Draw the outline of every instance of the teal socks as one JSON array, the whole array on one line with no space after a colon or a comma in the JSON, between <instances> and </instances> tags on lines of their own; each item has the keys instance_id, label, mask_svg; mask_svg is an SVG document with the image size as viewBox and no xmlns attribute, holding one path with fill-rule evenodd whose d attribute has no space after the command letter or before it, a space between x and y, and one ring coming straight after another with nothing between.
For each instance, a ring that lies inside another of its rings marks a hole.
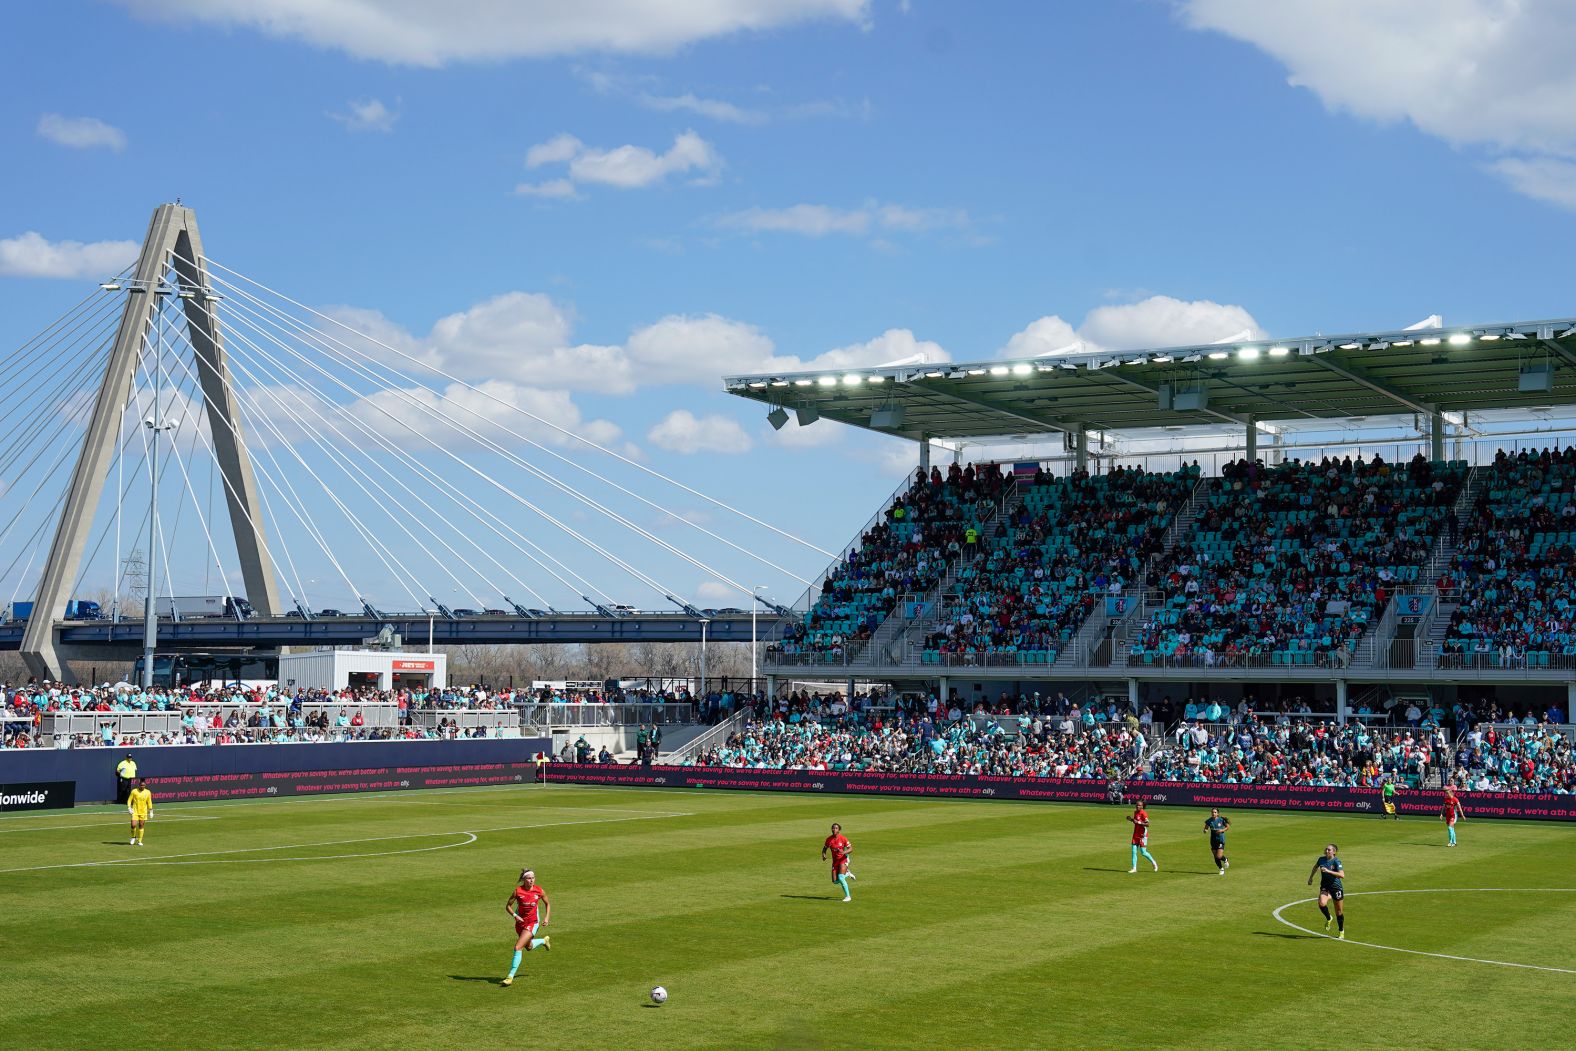
<instances>
[{"instance_id":1,"label":"teal socks","mask_svg":"<svg viewBox=\"0 0 1576 1051\"><path fill-rule=\"evenodd\" d=\"M509 979L514 977L521 963L523 956L523 951L517 950L513 953L511 966L508 975Z\"/></svg>"},{"instance_id":2,"label":"teal socks","mask_svg":"<svg viewBox=\"0 0 1576 1051\"><path fill-rule=\"evenodd\" d=\"M843 890L845 897L851 897L846 875L838 877L837 882Z\"/></svg>"},{"instance_id":3,"label":"teal socks","mask_svg":"<svg viewBox=\"0 0 1576 1051\"><path fill-rule=\"evenodd\" d=\"M533 938L530 943L531 950L541 947L545 943L545 939L541 938Z\"/></svg>"}]
</instances>

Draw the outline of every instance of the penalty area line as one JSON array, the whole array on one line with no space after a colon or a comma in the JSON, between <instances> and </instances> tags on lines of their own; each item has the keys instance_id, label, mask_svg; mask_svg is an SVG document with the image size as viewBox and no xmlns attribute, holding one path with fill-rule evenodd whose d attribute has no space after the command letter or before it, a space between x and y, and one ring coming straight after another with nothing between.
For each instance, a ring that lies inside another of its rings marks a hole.
<instances>
[{"instance_id":1,"label":"penalty area line","mask_svg":"<svg viewBox=\"0 0 1576 1051\"><path fill-rule=\"evenodd\" d=\"M1313 936L1346 944L1427 957L1513 968L1576 975L1576 970L1563 968L1431 952L1348 939L1339 939L1329 934L1303 927L1285 918L1281 913L1287 909L1315 902L1318 897L1310 897L1287 903L1273 910L1272 915L1275 920L1293 929ZM1502 888L1446 888L1389 890L1345 893L1345 897L1409 894L1491 893L1576 893L1576 888Z\"/></svg>"},{"instance_id":2,"label":"penalty area line","mask_svg":"<svg viewBox=\"0 0 1576 1051\"><path fill-rule=\"evenodd\" d=\"M91 861L0 869L0 874L119 865L137 867L168 865L257 864L302 861L321 861L391 856L435 851L470 845L477 842L481 833L558 826L625 822L684 816L689 814L659 814L642 817L616 817L563 821L527 823L476 829L289 844L142 857L138 856ZM449 837L466 836L462 841L418 848L345 854L280 857L233 858L227 856L319 847ZM219 860L187 860L195 858Z\"/></svg>"}]
</instances>

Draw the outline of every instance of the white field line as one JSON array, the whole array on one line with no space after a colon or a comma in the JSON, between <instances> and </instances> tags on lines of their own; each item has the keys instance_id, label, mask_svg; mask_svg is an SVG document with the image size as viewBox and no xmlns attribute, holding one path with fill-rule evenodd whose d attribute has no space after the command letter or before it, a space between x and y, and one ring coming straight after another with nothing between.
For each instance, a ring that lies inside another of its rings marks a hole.
<instances>
[{"instance_id":1,"label":"white field line","mask_svg":"<svg viewBox=\"0 0 1576 1051\"><path fill-rule=\"evenodd\" d=\"M294 804L325 801L342 802L378 801L390 796L430 796L461 793L476 793L500 791L523 791L538 792L550 787L545 785L504 783L495 785L469 786L441 789L401 789L364 792L330 793L319 795L283 798L271 797L256 797L217 803L177 802L160 803L155 797L155 804L169 811L180 811L245 806ZM553 790L609 791L602 786L586 786L552 785ZM41 819L40 813L35 812L0 816L0 821ZM100 817L113 811L105 810L77 813L81 817ZM552 809L602 809L587 807L552 807ZM60 814L61 818L74 815ZM636 814L646 811L629 811ZM426 800L407 800L418 802Z\"/></svg>"},{"instance_id":2,"label":"white field line","mask_svg":"<svg viewBox=\"0 0 1576 1051\"><path fill-rule=\"evenodd\" d=\"M94 861L0 869L0 874L49 870L126 865L140 866L158 865L242 863L269 863L287 861L315 861L384 856L432 851L470 845L476 842L480 833L533 828L602 823L614 823L691 815L666 813L637 817L594 818L582 821L561 821L518 824L477 829L289 844L143 857L135 856ZM466 836L464 841L430 847L363 853L284 858L254 858L213 861L191 861L182 859L216 857L318 847L445 837Z\"/></svg>"},{"instance_id":3,"label":"white field line","mask_svg":"<svg viewBox=\"0 0 1576 1051\"><path fill-rule=\"evenodd\" d=\"M1318 901L1317 896L1287 903L1273 910L1272 915L1277 921L1296 930L1318 937L1353 945L1428 957L1506 967L1576 975L1576 970L1423 951L1347 939L1337 939L1331 935L1300 926L1280 915L1285 909ZM1576 887L1558 888L1454 888L1393 890L1346 893L1345 898L1367 895L1471 893L1576 893Z\"/></svg>"},{"instance_id":4,"label":"white field line","mask_svg":"<svg viewBox=\"0 0 1576 1051\"><path fill-rule=\"evenodd\" d=\"M113 825L119 826L126 825L130 820L129 816L116 821L86 822L63 825L42 826L22 828L10 828L0 829L0 834L4 834L53 830L65 830ZM162 816L155 813L149 819L160 824L167 822L214 821L221 819L216 816L204 816L200 815L186 816Z\"/></svg>"}]
</instances>

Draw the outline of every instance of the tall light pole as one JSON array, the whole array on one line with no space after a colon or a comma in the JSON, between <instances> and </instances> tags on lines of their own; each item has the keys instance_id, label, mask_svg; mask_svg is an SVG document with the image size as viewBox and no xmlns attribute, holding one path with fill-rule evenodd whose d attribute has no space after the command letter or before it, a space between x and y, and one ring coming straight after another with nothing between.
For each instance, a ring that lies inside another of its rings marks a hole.
<instances>
[{"instance_id":1,"label":"tall light pole","mask_svg":"<svg viewBox=\"0 0 1576 1051\"><path fill-rule=\"evenodd\" d=\"M752 669L751 684L751 693L755 693L756 687L758 651L757 640L757 609L759 601L759 592L768 585L757 585L752 590L751 629L751 665Z\"/></svg>"},{"instance_id":2,"label":"tall light pole","mask_svg":"<svg viewBox=\"0 0 1576 1051\"><path fill-rule=\"evenodd\" d=\"M700 664L700 681L699 694L701 699L705 697L706 667L706 659L707 631L710 620L703 618L699 622L701 629Z\"/></svg>"},{"instance_id":3,"label":"tall light pole","mask_svg":"<svg viewBox=\"0 0 1576 1051\"><path fill-rule=\"evenodd\" d=\"M155 654L157 643L157 605L156 600L160 542L157 502L159 475L159 440L163 432L171 427L163 421L161 399L162 355L163 350L162 327L156 317L157 336L156 355L153 372L153 414L143 422L150 434L150 519L149 546L150 550L148 584L144 614L144 649L141 687L145 690L151 690L153 683ZM167 290L159 289L156 294L167 294Z\"/></svg>"}]
</instances>

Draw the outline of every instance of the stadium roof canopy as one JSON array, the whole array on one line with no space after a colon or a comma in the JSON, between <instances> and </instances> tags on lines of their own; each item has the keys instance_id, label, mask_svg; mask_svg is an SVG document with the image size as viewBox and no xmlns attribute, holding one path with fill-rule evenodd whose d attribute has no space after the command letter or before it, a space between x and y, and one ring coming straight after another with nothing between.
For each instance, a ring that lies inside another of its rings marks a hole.
<instances>
[{"instance_id":1,"label":"stadium roof canopy","mask_svg":"<svg viewBox=\"0 0 1576 1051\"><path fill-rule=\"evenodd\" d=\"M1100 351L962 363L906 363L844 370L725 377L726 391L786 411L772 421L780 428L795 412L805 425L820 417L913 440L1006 437L1094 430L1128 432L1164 427L1332 420L1413 413L1431 414L1576 405L1576 318L1418 329L1119 351Z\"/></svg>"}]
</instances>

